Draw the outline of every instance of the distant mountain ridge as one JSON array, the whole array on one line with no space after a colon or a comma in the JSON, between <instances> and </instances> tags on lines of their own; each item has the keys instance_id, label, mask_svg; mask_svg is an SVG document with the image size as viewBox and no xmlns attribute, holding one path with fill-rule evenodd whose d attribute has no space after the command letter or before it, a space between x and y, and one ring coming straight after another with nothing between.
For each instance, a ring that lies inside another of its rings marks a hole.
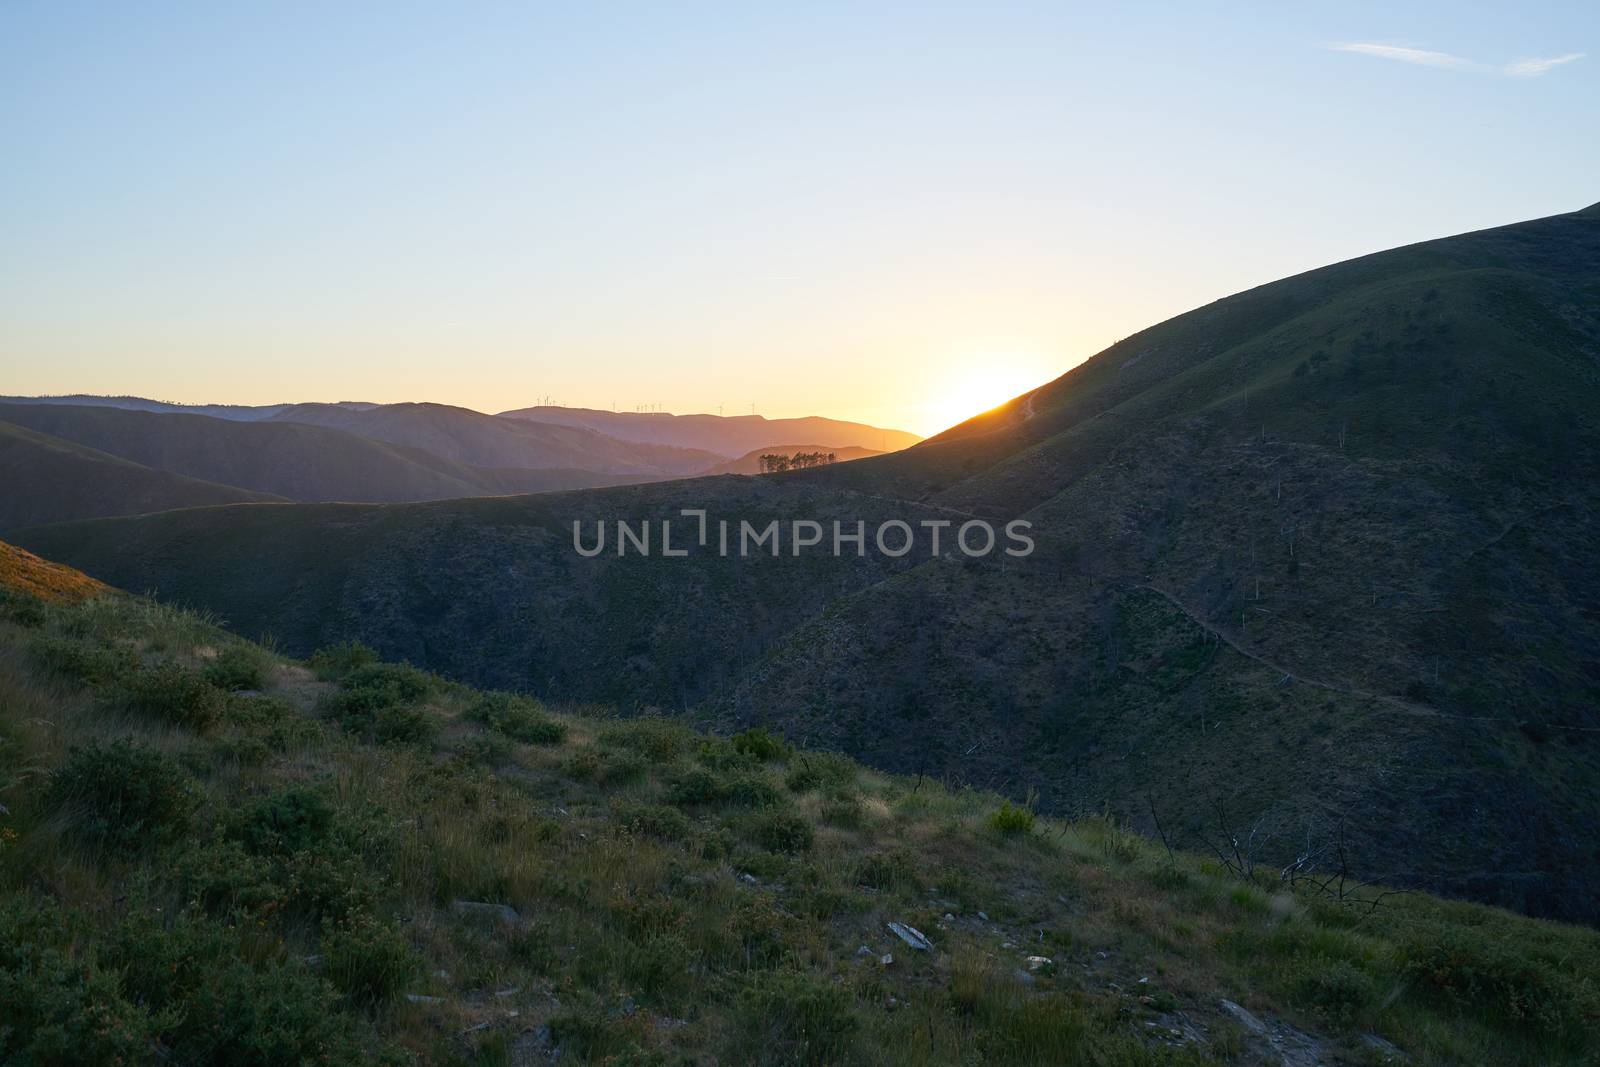
<instances>
[{"instance_id":1,"label":"distant mountain ridge","mask_svg":"<svg viewBox=\"0 0 1600 1067\"><path fill-rule=\"evenodd\" d=\"M586 428L623 440L673 445L708 450L730 459L778 441L822 441L834 448L856 447L884 452L908 448L922 439L909 432L820 417L769 419L759 415L720 416L705 414L678 415L658 412L611 412L593 409L539 406L501 412L501 417Z\"/></svg>"}]
</instances>

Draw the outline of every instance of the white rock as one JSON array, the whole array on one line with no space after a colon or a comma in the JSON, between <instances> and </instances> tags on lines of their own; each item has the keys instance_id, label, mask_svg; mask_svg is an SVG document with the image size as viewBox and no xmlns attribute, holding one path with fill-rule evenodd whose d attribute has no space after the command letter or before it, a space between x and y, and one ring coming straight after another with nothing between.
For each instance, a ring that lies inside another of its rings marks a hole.
<instances>
[{"instance_id":1,"label":"white rock","mask_svg":"<svg viewBox=\"0 0 1600 1067\"><path fill-rule=\"evenodd\" d=\"M910 947L918 951L932 951L934 947L932 942L924 935L913 927L902 923L890 921L887 925L888 929L895 934Z\"/></svg>"}]
</instances>

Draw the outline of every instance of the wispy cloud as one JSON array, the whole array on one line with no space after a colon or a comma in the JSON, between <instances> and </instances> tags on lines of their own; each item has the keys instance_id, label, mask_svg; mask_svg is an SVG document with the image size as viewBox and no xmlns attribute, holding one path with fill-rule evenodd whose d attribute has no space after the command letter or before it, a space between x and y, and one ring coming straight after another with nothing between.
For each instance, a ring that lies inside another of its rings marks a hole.
<instances>
[{"instance_id":1,"label":"wispy cloud","mask_svg":"<svg viewBox=\"0 0 1600 1067\"><path fill-rule=\"evenodd\" d=\"M1504 69L1505 73L1519 77L1535 77L1543 75L1554 68L1583 58L1586 53L1576 52L1552 58L1520 60L1507 65Z\"/></svg>"},{"instance_id":2,"label":"wispy cloud","mask_svg":"<svg viewBox=\"0 0 1600 1067\"><path fill-rule=\"evenodd\" d=\"M1328 45L1331 50L1360 54L1417 65L1452 70L1504 75L1525 78L1538 77L1557 67L1583 58L1586 53L1576 52L1556 57L1523 59L1502 65L1486 64L1444 52L1375 43L1356 42Z\"/></svg>"}]
</instances>

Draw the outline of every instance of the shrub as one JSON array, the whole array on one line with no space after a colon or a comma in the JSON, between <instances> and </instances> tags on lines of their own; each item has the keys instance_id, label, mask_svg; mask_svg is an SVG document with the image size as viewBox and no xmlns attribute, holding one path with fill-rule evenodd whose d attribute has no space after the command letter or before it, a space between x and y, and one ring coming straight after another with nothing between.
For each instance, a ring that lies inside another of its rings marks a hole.
<instances>
[{"instance_id":1,"label":"shrub","mask_svg":"<svg viewBox=\"0 0 1600 1067\"><path fill-rule=\"evenodd\" d=\"M322 702L321 711L335 719L342 729L372 743L430 743L438 733L439 725L435 717L423 708L399 702L393 689L379 688L345 690L332 694Z\"/></svg>"},{"instance_id":2,"label":"shrub","mask_svg":"<svg viewBox=\"0 0 1600 1067\"><path fill-rule=\"evenodd\" d=\"M566 727L543 712L537 702L505 693L488 693L466 712L467 719L481 723L517 741L534 744L558 744L566 738Z\"/></svg>"},{"instance_id":3,"label":"shrub","mask_svg":"<svg viewBox=\"0 0 1600 1067\"><path fill-rule=\"evenodd\" d=\"M686 839L690 833L690 820L677 808L661 805L619 805L614 810L614 820L625 832L667 840L678 841Z\"/></svg>"},{"instance_id":4,"label":"shrub","mask_svg":"<svg viewBox=\"0 0 1600 1067\"><path fill-rule=\"evenodd\" d=\"M0 618L24 628L36 629L45 626L47 617L42 603L34 597L0 589Z\"/></svg>"},{"instance_id":5,"label":"shrub","mask_svg":"<svg viewBox=\"0 0 1600 1067\"><path fill-rule=\"evenodd\" d=\"M238 940L223 925L179 914L166 921L149 913L130 915L109 934L103 964L121 974L121 990L130 1000L155 1014L181 1002L203 983L218 964L238 952Z\"/></svg>"},{"instance_id":6,"label":"shrub","mask_svg":"<svg viewBox=\"0 0 1600 1067\"><path fill-rule=\"evenodd\" d=\"M231 1067L287 1067L291 1065L340 1065L360 1062L357 1020L329 1008L336 995L327 982L292 964L280 964L257 971L240 959L219 967L191 995L165 1035L174 1062L227 1064Z\"/></svg>"},{"instance_id":7,"label":"shrub","mask_svg":"<svg viewBox=\"0 0 1600 1067\"><path fill-rule=\"evenodd\" d=\"M295 787L261 798L241 811L234 819L227 836L238 841L254 854L286 854L319 844L326 840L333 825L333 807L319 791L302 787Z\"/></svg>"},{"instance_id":8,"label":"shrub","mask_svg":"<svg viewBox=\"0 0 1600 1067\"><path fill-rule=\"evenodd\" d=\"M222 693L196 672L176 663L168 662L133 673L124 681L123 688L127 705L138 713L176 725L201 730L209 728L220 718L224 704Z\"/></svg>"},{"instance_id":9,"label":"shrub","mask_svg":"<svg viewBox=\"0 0 1600 1067\"><path fill-rule=\"evenodd\" d=\"M916 862L910 854L897 851L870 853L858 862L855 872L855 881L859 884L883 891L901 889L916 890L918 886Z\"/></svg>"},{"instance_id":10,"label":"shrub","mask_svg":"<svg viewBox=\"0 0 1600 1067\"><path fill-rule=\"evenodd\" d=\"M720 801L723 796L724 783L720 777L711 771L702 767L689 767L668 778L666 797L670 803L680 806L705 805Z\"/></svg>"},{"instance_id":11,"label":"shrub","mask_svg":"<svg viewBox=\"0 0 1600 1067\"><path fill-rule=\"evenodd\" d=\"M279 907L287 900L288 890L278 880L275 865L266 858L249 853L238 842L226 841L189 848L180 854L174 866L176 881L190 904L213 914L251 913Z\"/></svg>"},{"instance_id":12,"label":"shrub","mask_svg":"<svg viewBox=\"0 0 1600 1067\"><path fill-rule=\"evenodd\" d=\"M432 694L437 687L437 680L427 673L407 664L389 664L377 663L357 666L348 671L340 681L341 689L380 692L393 704L417 702Z\"/></svg>"},{"instance_id":13,"label":"shrub","mask_svg":"<svg viewBox=\"0 0 1600 1067\"><path fill-rule=\"evenodd\" d=\"M1305 971L1293 984L1292 993L1295 1000L1336 1024L1347 1026L1355 1024L1377 999L1376 985L1370 976L1347 961L1314 957L1296 966L1305 966Z\"/></svg>"},{"instance_id":14,"label":"shrub","mask_svg":"<svg viewBox=\"0 0 1600 1067\"><path fill-rule=\"evenodd\" d=\"M798 973L784 971L756 975L741 992L740 999L746 1018L759 1030L753 1036L758 1047L787 1046L785 1060L809 1065L836 1062L844 1058L852 1035L859 1025L849 994L838 986Z\"/></svg>"},{"instance_id":15,"label":"shrub","mask_svg":"<svg viewBox=\"0 0 1600 1067\"><path fill-rule=\"evenodd\" d=\"M102 685L116 681L137 670L137 659L130 650L122 647L109 647L84 639L44 635L39 635L29 643L30 658L42 672L55 677L83 684Z\"/></svg>"},{"instance_id":16,"label":"shrub","mask_svg":"<svg viewBox=\"0 0 1600 1067\"><path fill-rule=\"evenodd\" d=\"M989 827L997 832L1007 836L1028 833L1032 831L1035 821L1034 813L1025 807L1015 805L1005 801L989 818Z\"/></svg>"},{"instance_id":17,"label":"shrub","mask_svg":"<svg viewBox=\"0 0 1600 1067\"><path fill-rule=\"evenodd\" d=\"M357 668L377 663L379 657L372 649L358 642L347 642L318 649L307 662L318 679L326 681L338 680Z\"/></svg>"},{"instance_id":18,"label":"shrub","mask_svg":"<svg viewBox=\"0 0 1600 1067\"><path fill-rule=\"evenodd\" d=\"M769 851L794 854L807 851L813 846L814 832L810 822L797 814L786 812L773 812L764 815L758 819L753 828L753 836L758 844Z\"/></svg>"},{"instance_id":19,"label":"shrub","mask_svg":"<svg viewBox=\"0 0 1600 1067\"><path fill-rule=\"evenodd\" d=\"M1556 968L1531 956L1523 945L1499 938L1491 928L1440 929L1427 939L1414 939L1400 946L1398 957L1401 973L1437 1001L1459 1011L1485 1015L1508 1028L1567 1040L1582 1033L1588 1019L1600 1012L1600 996L1592 986L1573 981Z\"/></svg>"},{"instance_id":20,"label":"shrub","mask_svg":"<svg viewBox=\"0 0 1600 1067\"><path fill-rule=\"evenodd\" d=\"M149 1017L121 995L116 976L71 953L72 937L58 905L18 894L0 900L0 1063L46 1065L141 1063L149 1057Z\"/></svg>"},{"instance_id":21,"label":"shrub","mask_svg":"<svg viewBox=\"0 0 1600 1067\"><path fill-rule=\"evenodd\" d=\"M859 828L862 823L863 809L859 800L854 794L845 794L831 797L823 802L819 810L820 819L827 824L849 828Z\"/></svg>"},{"instance_id":22,"label":"shrub","mask_svg":"<svg viewBox=\"0 0 1600 1067\"><path fill-rule=\"evenodd\" d=\"M789 746L780 738L761 728L750 728L735 735L730 739L735 750L749 755L762 762L786 757L791 750Z\"/></svg>"},{"instance_id":23,"label":"shrub","mask_svg":"<svg viewBox=\"0 0 1600 1067\"><path fill-rule=\"evenodd\" d=\"M266 653L255 646L239 643L225 646L205 669L204 679L217 688L228 691L260 690L265 686L270 661Z\"/></svg>"},{"instance_id":24,"label":"shrub","mask_svg":"<svg viewBox=\"0 0 1600 1067\"><path fill-rule=\"evenodd\" d=\"M729 803L747 807L769 807L777 804L781 797L779 790L768 778L759 774L747 774L734 777L726 782L723 788L724 799Z\"/></svg>"},{"instance_id":25,"label":"shrub","mask_svg":"<svg viewBox=\"0 0 1600 1067\"><path fill-rule=\"evenodd\" d=\"M73 750L64 765L57 771L51 789L52 801L74 812L74 831L88 839L118 849L136 850L165 841L187 829L201 798L197 784L169 757L152 747L120 740L108 745L97 743Z\"/></svg>"},{"instance_id":26,"label":"shrub","mask_svg":"<svg viewBox=\"0 0 1600 1067\"><path fill-rule=\"evenodd\" d=\"M652 713L612 725L603 730L599 738L601 744L635 751L657 764L669 763L688 750L694 739L694 733L682 724Z\"/></svg>"},{"instance_id":27,"label":"shrub","mask_svg":"<svg viewBox=\"0 0 1600 1067\"><path fill-rule=\"evenodd\" d=\"M357 914L325 931L322 943L325 973L333 986L353 1002L362 1006L375 1006L391 1001L420 970L420 958L398 931L367 914Z\"/></svg>"}]
</instances>

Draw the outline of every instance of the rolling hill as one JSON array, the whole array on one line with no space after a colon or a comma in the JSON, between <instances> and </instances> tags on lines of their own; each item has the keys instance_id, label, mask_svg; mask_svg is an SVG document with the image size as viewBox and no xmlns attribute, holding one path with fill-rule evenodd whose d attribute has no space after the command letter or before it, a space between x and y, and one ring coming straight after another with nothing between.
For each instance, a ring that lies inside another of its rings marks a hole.
<instances>
[{"instance_id":1,"label":"rolling hill","mask_svg":"<svg viewBox=\"0 0 1600 1067\"><path fill-rule=\"evenodd\" d=\"M329 404L297 404L271 415L272 420L336 428L376 440L420 449L453 462L492 468L533 468L586 469L605 474L634 476L641 480L698 473L718 461L717 455L700 450L624 441L591 430L508 419L441 404L410 403L379 405L368 408Z\"/></svg>"},{"instance_id":2,"label":"rolling hill","mask_svg":"<svg viewBox=\"0 0 1600 1067\"><path fill-rule=\"evenodd\" d=\"M421 450L373 440L339 430L293 423L237 421L194 414L149 412L103 407L0 404L0 419L160 470L294 500L373 502L424 500L614 484L620 479L582 470L530 470L477 468L445 460Z\"/></svg>"},{"instance_id":3,"label":"rolling hill","mask_svg":"<svg viewBox=\"0 0 1600 1067\"><path fill-rule=\"evenodd\" d=\"M293 652L352 637L462 679L560 698L666 708L732 727L756 724L899 771L1037 797L1047 811L1109 811L1195 844L1245 840L1280 863L1336 837L1369 875L1550 915L1600 920L1600 616L1600 527L1593 473L1600 463L1600 212L1600 208L1404 247L1305 273L1212 303L1126 339L1050 384L909 450L762 480L714 478L538 497L355 508L334 505L213 509L55 526L16 533L20 544L112 582L211 607L249 633L272 632ZM704 548L683 558L575 554L571 522L676 518L687 507L736 521L1031 521L1039 549L1026 559L807 555L724 559Z\"/></svg>"},{"instance_id":4,"label":"rolling hill","mask_svg":"<svg viewBox=\"0 0 1600 1067\"><path fill-rule=\"evenodd\" d=\"M213 504L278 500L283 498L151 469L125 459L0 420L0 484L6 488L0 495L0 529L82 518L125 515Z\"/></svg>"},{"instance_id":5,"label":"rolling hill","mask_svg":"<svg viewBox=\"0 0 1600 1067\"><path fill-rule=\"evenodd\" d=\"M757 415L742 416L680 415L658 412L619 412L550 406L538 406L502 412L503 417L548 424L587 428L621 440L702 449L730 459L778 441L821 441L833 449L856 448L889 451L906 448L922 440L916 434L820 417L770 419Z\"/></svg>"}]
</instances>

